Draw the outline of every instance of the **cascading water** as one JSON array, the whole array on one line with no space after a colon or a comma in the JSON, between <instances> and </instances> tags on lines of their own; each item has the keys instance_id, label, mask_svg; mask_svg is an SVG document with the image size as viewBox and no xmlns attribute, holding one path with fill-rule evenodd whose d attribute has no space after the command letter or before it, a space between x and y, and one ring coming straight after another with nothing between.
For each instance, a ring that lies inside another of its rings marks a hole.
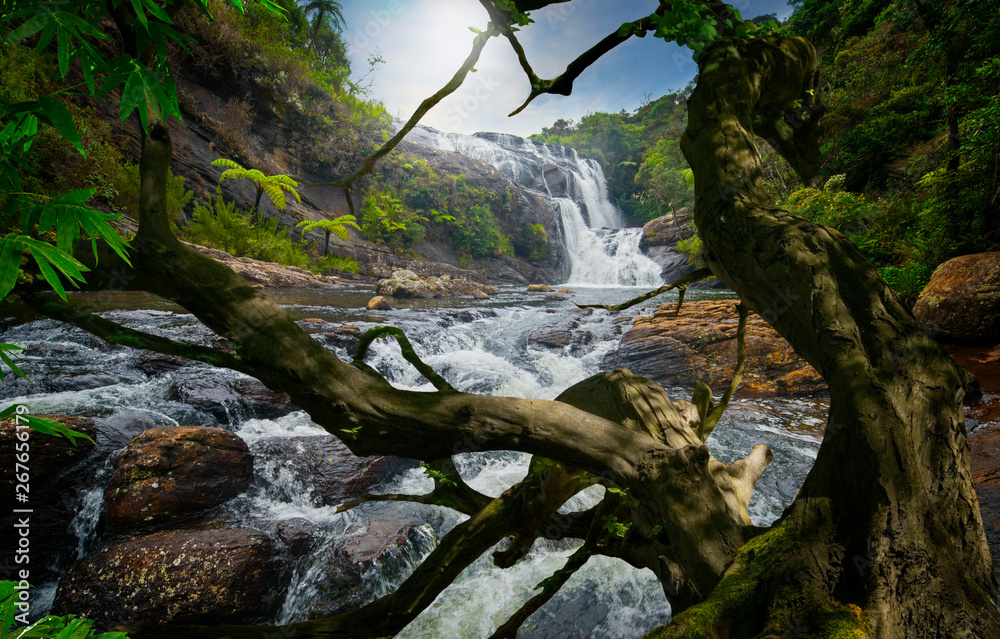
<instances>
[{"instance_id":1,"label":"cascading water","mask_svg":"<svg viewBox=\"0 0 1000 639\"><path fill-rule=\"evenodd\" d=\"M34 411L91 415L97 420L104 450L120 449L132 435L155 425L198 424L231 428L246 441L255 457L255 480L250 490L221 507L216 520L264 531L300 522L311 531L312 550L296 563L276 624L329 613L328 596L341 578L331 561L345 545L367 538L376 522L413 521L401 545L356 566L362 580L353 605L392 590L463 516L439 508L394 502L366 504L346 513L335 513L311 478L300 471L305 453L332 438L299 411L273 420L254 417L236 402L214 413L179 401L179 389L190 381L243 379L237 374L193 364L163 373L154 370L141 352L109 347L78 331L44 320L19 325L0 334L0 340L25 345L24 369L43 386L37 393L10 376L0 386L0 397L31 404ZM615 348L625 326L621 316L603 311L568 311L556 314L524 291L506 288L487 302L460 299L408 306L401 301L393 312L374 316L362 307L369 291L274 293L294 317L353 324L363 329L389 322L404 329L421 357L461 391L550 399L572 384L598 371L606 354ZM519 637L637 637L669 618L669 605L653 575L607 558L594 558L571 579L560 593L526 623ZM709 443L713 454L725 462L746 455L755 443L768 443L777 457L760 482L750 513L757 523L771 522L793 497L818 448L817 430L824 406L789 400L744 404L718 427ZM560 568L575 547L572 543L540 541L513 569L493 568L487 553L470 567L399 637L486 637L531 595L534 586ZM494 496L524 476L528 457L517 453L458 454L459 472L477 489ZM190 342L211 343L211 334L179 309L110 311L104 314L129 326ZM109 466L97 464L90 485L79 487L72 558L93 548ZM433 389L402 357L393 341L376 341L367 360L398 387L421 391ZM432 482L416 467L377 489L381 492L427 493ZM576 300L582 303L623 301L632 291L587 289ZM569 508L584 509L600 497L598 492L579 496ZM800 432L788 431L789 416L793 416ZM346 349L334 348L342 359L351 359ZM54 582L43 589L51 602Z\"/></svg>"},{"instance_id":2,"label":"cascading water","mask_svg":"<svg viewBox=\"0 0 1000 639\"><path fill-rule=\"evenodd\" d=\"M552 210L558 211L571 268L568 284L576 286L616 286L657 287L661 285L660 267L638 249L642 229L626 228L620 210L608 198L606 180L600 165L595 160L581 158L573 148L544 144L506 134L483 133L472 135L439 132L431 128L418 126L409 132L405 140L438 149L457 152L480 160L492 166L522 187L547 197Z\"/></svg>"},{"instance_id":3,"label":"cascading water","mask_svg":"<svg viewBox=\"0 0 1000 639\"><path fill-rule=\"evenodd\" d=\"M105 345L80 331L44 320L24 322L0 332L0 341L26 346L23 368L37 382L32 388L8 374L0 385L0 397L32 405L33 411L92 416L98 424L101 459L77 488L76 517L71 521L66 562L91 551L98 540L103 493L112 470L106 458L145 428L178 424L220 426L240 434L255 457L255 478L250 490L220 507L214 521L264 531L290 526L309 533L311 551L297 560L275 623L287 623L333 612L329 593L340 590L343 577L334 560L352 543L375 536L372 530L400 525L399 542L380 553L360 553L348 605L353 607L393 589L463 516L439 508L399 502L373 502L339 514L303 468L304 456L330 445L333 438L300 411L272 419L263 419L225 388L243 376L199 365L150 361L140 352ZM271 291L293 316L366 328L387 322L404 329L420 356L460 391L551 400L569 386L600 370L605 355L615 348L632 312L615 315L602 311L555 309L518 289L506 288L486 302L464 299L428 302L396 302L396 309L384 315L364 310L371 290ZM582 289L574 301L581 303L618 303L635 295L628 287L660 285L659 267L639 253L639 229L623 229L619 210L608 200L601 167L571 150L498 134L448 135L417 127L407 139L480 158L548 201L558 215L572 264L569 282ZM669 618L669 605L652 573L597 556L573 576L556 597L525 623L519 637L637 637ZM776 457L759 484L749 511L757 524L767 524L791 501L819 446L818 428L825 405L773 400L746 404L726 416L709 441L712 453L723 462L745 456L756 443L768 443ZM561 567L576 545L542 540L516 566L502 571L492 566L487 553L467 569L400 637L486 637L533 594L534 586ZM212 333L180 309L149 298L79 295L80 302L122 324L182 341L213 344ZM460 474L476 489L494 496L524 476L528 457L515 452L456 455ZM376 341L366 360L396 386L420 392L433 389L402 357L393 341ZM379 492L427 493L432 483L418 467L397 473ZM595 503L603 489L596 487L576 497L567 507L579 510ZM43 586L38 613L52 600L56 585L52 582ZM190 389L214 388L207 401L193 401ZM343 346L329 344L342 359L352 359ZM799 422L798 432L789 431L789 422Z\"/></svg>"}]
</instances>

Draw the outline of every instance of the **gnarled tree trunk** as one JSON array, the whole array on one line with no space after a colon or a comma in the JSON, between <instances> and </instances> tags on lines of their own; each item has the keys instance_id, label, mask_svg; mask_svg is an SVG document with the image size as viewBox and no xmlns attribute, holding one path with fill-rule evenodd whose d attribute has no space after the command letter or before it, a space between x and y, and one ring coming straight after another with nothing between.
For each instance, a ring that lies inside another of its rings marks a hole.
<instances>
[{"instance_id":1,"label":"gnarled tree trunk","mask_svg":"<svg viewBox=\"0 0 1000 639\"><path fill-rule=\"evenodd\" d=\"M838 231L806 222L775 207L766 192L754 132L765 135L807 182L816 176L818 103L815 98L817 60L811 45L799 38L770 37L757 40L720 42L701 62L698 86L689 102L689 121L681 146L694 172L696 191L695 219L710 268L783 335L825 377L831 392L831 410L821 450L800 492L774 531L752 544L756 553L743 553L713 598L679 617L658 636L681 636L697 626L709 637L828 636L841 624L887 639L1000 636L995 579L971 478L962 404L963 374L887 287L859 251ZM755 584L755 594L729 609L721 608L726 582L750 578Z\"/></svg>"}]
</instances>

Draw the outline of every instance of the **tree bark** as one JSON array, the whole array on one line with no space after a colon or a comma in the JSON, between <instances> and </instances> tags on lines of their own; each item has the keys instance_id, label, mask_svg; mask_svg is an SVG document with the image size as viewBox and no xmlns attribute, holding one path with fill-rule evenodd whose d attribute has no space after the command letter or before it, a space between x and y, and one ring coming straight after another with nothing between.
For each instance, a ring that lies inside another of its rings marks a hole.
<instances>
[{"instance_id":1,"label":"tree bark","mask_svg":"<svg viewBox=\"0 0 1000 639\"><path fill-rule=\"evenodd\" d=\"M694 172L696 193L695 219L708 265L825 377L831 392L831 411L821 449L801 491L770 538L784 538L763 576L756 574L758 595L742 605L694 621L720 603L725 579L713 598L677 619L658 636L682 636L698 624L711 637L751 637L763 633L820 633L837 613L859 607L858 625L877 638L1000 636L993 568L972 484L962 405L963 379L956 366L886 286L866 259L837 231L796 218L772 205L764 184L760 156L754 141L754 122L764 121L764 130L797 99L807 105L816 93L816 54L805 40L769 36L755 41L722 41L701 62L698 86L689 100L689 120L681 147ZM815 166L802 158L816 157L814 120L807 117L778 149L807 182L815 176ZM738 580L761 568L751 556L740 556L727 579ZM792 618L803 620L795 630L789 627Z\"/></svg>"}]
</instances>

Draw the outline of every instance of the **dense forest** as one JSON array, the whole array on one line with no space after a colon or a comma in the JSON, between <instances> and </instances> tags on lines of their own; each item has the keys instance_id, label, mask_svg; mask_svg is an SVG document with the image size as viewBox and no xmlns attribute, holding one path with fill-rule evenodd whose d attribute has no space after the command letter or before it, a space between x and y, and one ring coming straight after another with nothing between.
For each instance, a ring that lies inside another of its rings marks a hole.
<instances>
[{"instance_id":1,"label":"dense forest","mask_svg":"<svg viewBox=\"0 0 1000 639\"><path fill-rule=\"evenodd\" d=\"M781 31L809 38L821 51L822 98L826 107L821 180L804 189L781 158L764 142L766 165L773 194L790 212L843 231L877 267L887 282L912 304L938 264L957 255L998 249L1000 241L1000 14L989 2L853 1L800 0ZM633 112L592 113L576 123L559 120L533 138L571 146L602 163L615 199L636 224L693 204L693 191L683 178L687 166L677 144L685 125L688 90L651 101Z\"/></svg>"},{"instance_id":2,"label":"dense forest","mask_svg":"<svg viewBox=\"0 0 1000 639\"><path fill-rule=\"evenodd\" d=\"M175 45L171 53L180 59L180 76L215 86L224 103L221 113L206 113L184 89L178 93L179 114L205 129L219 158L232 158L244 172L231 172L225 177L258 180L247 172L257 170L270 177L270 172L338 178L353 171L391 132L391 120L381 104L367 97L367 86L381 61L374 57L366 70L351 70L341 33L344 26L339 3L322 1L304 4L280 0L281 15L254 1L247 2L245 17L225 1L208 2L213 19L192 8L181 9L176 24L190 56ZM172 177L169 194L172 216L180 221L180 234L187 240L243 256L321 271L330 268L358 273L355 260L327 252L331 232L346 239L348 228L357 228L365 239L406 254L426 237L450 243L461 259L512 254L511 240L496 223L505 208L505 195L467 185L462 176L438 174L423 161L394 150L371 175L357 183L357 214L320 227L328 235L324 244L308 243L290 223L283 229L268 203L240 207L220 190L189 191L182 176ZM136 220L138 216L138 184L137 149L128 147L129 123L108 124L107 105L76 96L38 46L38 36L21 42L0 44L0 103L11 104L53 93L66 106L81 137L85 160L57 130L45 127L28 156L23 188L42 197L55 197L72 190L95 189L89 205ZM0 221L0 231L14 230L19 220L8 212ZM265 137L256 130L262 121L273 130ZM285 195L278 195L273 204L280 210L285 208ZM298 197L294 187L284 191L289 199ZM114 45L105 41L100 44L111 51Z\"/></svg>"},{"instance_id":3,"label":"dense forest","mask_svg":"<svg viewBox=\"0 0 1000 639\"><path fill-rule=\"evenodd\" d=\"M794 213L841 230L872 260L888 283L911 304L939 263L955 255L990 250L1000 245L997 219L1000 202L1000 108L996 92L1000 82L1000 16L981 2L958 2L941 8L907 0L840 3L822 0L799 1L781 32L809 37L822 51L822 94L826 107L821 180L803 189L781 158L762 141L771 188L782 205ZM194 11L181 11L178 28L193 39L182 72L221 82L226 99L224 114L205 114L179 96L179 110L211 131L220 156L233 158L252 170L286 166L292 175L310 171L337 176L350 172L390 134L390 119L381 105L366 98L366 83L381 61L372 58L370 68L351 70L341 33L344 24L337 3L300 4L282 0L285 18L248 1L246 19L225 2L210 2L216 24ZM496 223L508 204L504 195L473 188L459 176L438 174L423 162L394 150L359 187L357 216L331 228L342 235L355 221L365 239L406 253L427 237L447 242L465 259L512 254L511 240ZM693 191L679 146L690 88L649 100L632 112L592 113L575 122L560 119L531 138L572 147L602 164L612 197L635 225L693 204ZM55 130L43 130L29 157L24 189L45 196L95 188L92 205L137 217L139 172L120 127L109 126L101 107L60 89L56 69L28 41L1 45L0 101L14 103L55 92L70 111L87 151L86 161ZM330 267L357 272L357 263L308 243L273 220L252 224L250 215L212 192L194 194L176 177L169 192L175 216L184 210L182 233L189 240L251 257L320 270ZM251 132L258 117L272 112L280 123L285 148L273 149ZM8 232L17 221L6 215L0 224Z\"/></svg>"}]
</instances>

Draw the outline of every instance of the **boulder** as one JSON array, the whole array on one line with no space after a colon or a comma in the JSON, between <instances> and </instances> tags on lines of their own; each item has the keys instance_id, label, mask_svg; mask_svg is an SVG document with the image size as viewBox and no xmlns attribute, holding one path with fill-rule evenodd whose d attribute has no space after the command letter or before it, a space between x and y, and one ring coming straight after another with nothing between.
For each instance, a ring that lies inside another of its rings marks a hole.
<instances>
[{"instance_id":1,"label":"boulder","mask_svg":"<svg viewBox=\"0 0 1000 639\"><path fill-rule=\"evenodd\" d=\"M238 378L220 374L215 370L202 366L190 366L176 373L171 391L171 399L206 414L197 423L205 425L217 424L233 424L251 417L266 419L273 419L297 410L287 394L271 391L258 380L251 378Z\"/></svg>"},{"instance_id":2,"label":"boulder","mask_svg":"<svg viewBox=\"0 0 1000 639\"><path fill-rule=\"evenodd\" d=\"M370 299L366 306L367 310L391 310L392 308L388 300L383 295L379 295Z\"/></svg>"},{"instance_id":3,"label":"boulder","mask_svg":"<svg viewBox=\"0 0 1000 639\"><path fill-rule=\"evenodd\" d=\"M929 283L921 293L913 309L914 315L937 339L986 345L995 345L1000 338L1000 251L956 257L941 264L934 272Z\"/></svg>"},{"instance_id":4,"label":"boulder","mask_svg":"<svg viewBox=\"0 0 1000 639\"><path fill-rule=\"evenodd\" d=\"M379 280L376 290L377 295L400 298L425 298L467 296L488 296L497 292L496 288L473 281L448 275L444 275L440 277L432 276L423 279L411 270L403 269L394 271L391 278Z\"/></svg>"},{"instance_id":5,"label":"boulder","mask_svg":"<svg viewBox=\"0 0 1000 639\"><path fill-rule=\"evenodd\" d=\"M275 419L300 409L291 403L288 393L273 391L257 379L248 377L235 379L232 384L233 390L241 397L244 404L257 419Z\"/></svg>"},{"instance_id":6,"label":"boulder","mask_svg":"<svg viewBox=\"0 0 1000 639\"><path fill-rule=\"evenodd\" d=\"M361 339L362 333L358 326L350 324L343 324L318 332L312 334L313 338L322 344L327 348L332 350L338 348L345 349L348 355L353 356Z\"/></svg>"},{"instance_id":7,"label":"boulder","mask_svg":"<svg viewBox=\"0 0 1000 639\"><path fill-rule=\"evenodd\" d=\"M224 624L264 622L276 613L290 574L289 562L284 561L274 540L260 532L241 528L228 530L180 531L160 532L133 538L92 553L69 568L60 581L53 605L53 611L65 611L94 620L97 628L141 623L170 624Z\"/></svg>"},{"instance_id":8,"label":"boulder","mask_svg":"<svg viewBox=\"0 0 1000 639\"><path fill-rule=\"evenodd\" d=\"M684 303L678 317L674 317L675 304L662 305L649 317L639 317L623 337L618 348L606 355L602 369L628 368L665 386L690 388L698 382L705 382L717 392L725 389L731 380L736 361L736 335L738 323L735 300L720 301L691 301ZM746 346L746 363L741 392L759 395L807 395L826 392L825 382L811 366L795 354L790 345L756 315L751 313L748 323Z\"/></svg>"},{"instance_id":9,"label":"boulder","mask_svg":"<svg viewBox=\"0 0 1000 639\"><path fill-rule=\"evenodd\" d=\"M337 505L362 495L389 478L415 466L417 462L389 456L358 457L351 453L342 442L332 435L270 438L257 442L254 446L256 472L261 478L270 479L274 489L288 491L282 498L294 502L303 501L313 506L326 506Z\"/></svg>"},{"instance_id":10,"label":"boulder","mask_svg":"<svg viewBox=\"0 0 1000 639\"><path fill-rule=\"evenodd\" d=\"M231 499L247 487L252 474L253 462L247 446L238 436L218 428L192 427L168 427L151 429L133 438L117 461L116 471L105 494L105 511L109 529L120 530L137 527L157 526L185 518Z\"/></svg>"},{"instance_id":11,"label":"boulder","mask_svg":"<svg viewBox=\"0 0 1000 639\"><path fill-rule=\"evenodd\" d=\"M68 439L20 429L22 433L28 432L27 442L18 437L15 419L0 420L0 480L7 506L0 514L0 546L6 549L8 570L0 571L0 578L7 579L15 577L14 551L21 541L14 526L19 518L28 518L30 527L30 557L45 559L16 567L30 568L31 583L38 584L57 579L61 567L76 556L77 537L70 525L81 510L80 495L91 482L95 468L103 462L97 447L88 440L76 437L74 446ZM97 441L98 435L94 419L56 415L39 415L57 420L75 431L85 433ZM16 463L27 466L29 475L28 490L18 489L15 474L24 472ZM30 509L32 513L12 513L13 508ZM28 462L15 458L26 453ZM16 501L21 494L27 501Z\"/></svg>"},{"instance_id":12,"label":"boulder","mask_svg":"<svg viewBox=\"0 0 1000 639\"><path fill-rule=\"evenodd\" d=\"M527 287L527 292L545 292L547 293L556 291L552 287L542 284L532 284Z\"/></svg>"},{"instance_id":13,"label":"boulder","mask_svg":"<svg viewBox=\"0 0 1000 639\"><path fill-rule=\"evenodd\" d=\"M316 275L306 270L293 266L289 266L242 257L237 258L226 252L193 244L187 245L225 264L250 284L256 287L279 288L302 287L327 287L341 284L343 280L330 276Z\"/></svg>"},{"instance_id":14,"label":"boulder","mask_svg":"<svg viewBox=\"0 0 1000 639\"><path fill-rule=\"evenodd\" d=\"M419 560L431 545L430 537L423 532L422 523L418 518L405 515L387 517L377 517L366 522L366 529L363 533L340 538L334 543L323 547L316 558L316 565L321 567L322 573L320 587L324 596L318 599L307 613L309 617L328 616L359 607L380 592L380 582L402 578L414 561Z\"/></svg>"},{"instance_id":15,"label":"boulder","mask_svg":"<svg viewBox=\"0 0 1000 639\"><path fill-rule=\"evenodd\" d=\"M672 214L668 214L654 219L644 225L643 230L643 235L640 246L644 248L659 246L673 246L680 240L688 238L696 234L693 224L693 213L690 209L685 207L678 210Z\"/></svg>"}]
</instances>

